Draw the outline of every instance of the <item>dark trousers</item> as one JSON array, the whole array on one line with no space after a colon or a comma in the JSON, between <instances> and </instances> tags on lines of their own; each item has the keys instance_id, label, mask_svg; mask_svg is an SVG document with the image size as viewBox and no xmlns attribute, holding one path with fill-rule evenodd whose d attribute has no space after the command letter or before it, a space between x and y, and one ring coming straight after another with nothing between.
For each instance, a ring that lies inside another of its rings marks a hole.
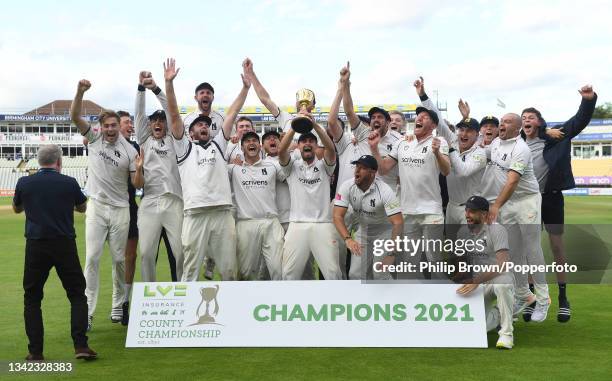
<instances>
[{"instance_id":1,"label":"dark trousers","mask_svg":"<svg viewBox=\"0 0 612 381\"><path fill-rule=\"evenodd\" d=\"M173 254L170 243L168 239L167 234L165 228L162 228L161 236L158 245L157 253L156 258L156 263L157 263L161 241L163 240L166 248L170 270L171 275L171 279L173 282L177 282L176 265L176 260Z\"/></svg>"},{"instance_id":2,"label":"dark trousers","mask_svg":"<svg viewBox=\"0 0 612 381\"><path fill-rule=\"evenodd\" d=\"M41 307L41 302L44 296L43 289L52 267L55 267L71 305L71 334L75 348L87 347L87 338L86 334L88 309L85 291L86 284L82 269L79 261L75 239L59 239L37 240L28 239L26 243L23 285L24 291L24 311L25 327L29 342L29 352L33 354L42 354L44 330Z\"/></svg>"}]
</instances>

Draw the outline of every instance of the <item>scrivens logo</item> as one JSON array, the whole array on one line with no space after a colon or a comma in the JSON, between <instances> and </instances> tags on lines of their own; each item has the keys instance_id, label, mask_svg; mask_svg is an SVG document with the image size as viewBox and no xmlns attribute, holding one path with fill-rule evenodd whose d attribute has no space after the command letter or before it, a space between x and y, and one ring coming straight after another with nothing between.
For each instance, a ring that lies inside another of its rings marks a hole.
<instances>
[{"instance_id":1,"label":"scrivens logo","mask_svg":"<svg viewBox=\"0 0 612 381\"><path fill-rule=\"evenodd\" d=\"M299 178L300 183L307 185L314 185L318 183L321 183L321 178L311 179Z\"/></svg>"},{"instance_id":2,"label":"scrivens logo","mask_svg":"<svg viewBox=\"0 0 612 381\"><path fill-rule=\"evenodd\" d=\"M425 163L425 159L421 158L406 157L402 157L401 162L410 165L418 165L416 166L424 165Z\"/></svg>"},{"instance_id":3,"label":"scrivens logo","mask_svg":"<svg viewBox=\"0 0 612 381\"><path fill-rule=\"evenodd\" d=\"M242 186L248 188L263 188L268 186L268 181L266 180L244 180L240 182Z\"/></svg>"},{"instance_id":4,"label":"scrivens logo","mask_svg":"<svg viewBox=\"0 0 612 381\"><path fill-rule=\"evenodd\" d=\"M199 160L197 162L199 166L206 165L214 165L216 162L216 158L212 157L213 158L203 158Z\"/></svg>"}]
</instances>

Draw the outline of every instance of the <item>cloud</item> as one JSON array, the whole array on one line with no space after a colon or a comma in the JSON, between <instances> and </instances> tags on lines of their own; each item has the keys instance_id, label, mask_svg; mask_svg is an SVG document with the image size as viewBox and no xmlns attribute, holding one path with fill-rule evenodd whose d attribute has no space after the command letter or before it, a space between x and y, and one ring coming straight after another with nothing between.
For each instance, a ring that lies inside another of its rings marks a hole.
<instances>
[{"instance_id":1,"label":"cloud","mask_svg":"<svg viewBox=\"0 0 612 381\"><path fill-rule=\"evenodd\" d=\"M421 26L435 16L439 9L443 9L445 4L450 4L450 1L434 1L425 2L413 0L404 1L400 0L381 0L374 2L366 0L347 0L341 2L341 11L336 22L337 27L349 29L373 29L402 27L415 28Z\"/></svg>"}]
</instances>

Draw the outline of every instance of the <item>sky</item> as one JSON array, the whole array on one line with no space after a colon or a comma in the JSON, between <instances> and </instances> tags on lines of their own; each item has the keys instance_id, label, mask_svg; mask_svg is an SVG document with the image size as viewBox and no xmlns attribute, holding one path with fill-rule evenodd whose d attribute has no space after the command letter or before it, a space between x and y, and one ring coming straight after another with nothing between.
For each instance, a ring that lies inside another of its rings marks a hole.
<instances>
[{"instance_id":1,"label":"sky","mask_svg":"<svg viewBox=\"0 0 612 381\"><path fill-rule=\"evenodd\" d=\"M330 105L336 90L340 69L350 60L353 101L357 104L418 103L412 82L419 76L424 76L426 89L432 98L448 105L448 120L455 122L461 118L456 106L459 98L468 100L475 118L520 111L529 105L540 109L547 121L564 121L574 114L581 99L577 91L583 84L592 84L601 102L612 101L612 29L610 25L611 1L412 1L381 0L237 1L74 1L50 2L21 0L1 3L2 21L0 25L0 113L22 113L57 99L72 99L79 79L88 78L93 85L85 97L107 108L133 111L139 71L148 69L163 88L163 60L173 56L181 70L175 82L179 105L194 106L193 94L196 84L208 80L215 88L215 105L229 105L241 89L241 62L246 57L253 59L255 71L275 102L280 105L293 105L296 90L302 87L314 89L318 105ZM252 89L245 105L261 105ZM160 108L150 94L147 99L147 110ZM498 107L499 98L507 107Z\"/></svg>"}]
</instances>

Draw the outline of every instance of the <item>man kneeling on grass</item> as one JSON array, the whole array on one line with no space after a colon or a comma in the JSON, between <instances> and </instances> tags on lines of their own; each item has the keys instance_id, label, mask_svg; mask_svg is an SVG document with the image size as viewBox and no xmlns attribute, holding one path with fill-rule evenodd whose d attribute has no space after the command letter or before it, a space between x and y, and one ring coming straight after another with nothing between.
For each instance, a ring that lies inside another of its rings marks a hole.
<instances>
[{"instance_id":1,"label":"man kneeling on grass","mask_svg":"<svg viewBox=\"0 0 612 381\"><path fill-rule=\"evenodd\" d=\"M476 242L481 241L482 245L475 245L475 251L467 253L469 262L473 265L497 265L500 272L486 272L474 273L472 278L465 281L463 285L457 289L457 294L468 295L482 284L484 288L485 308L487 331L498 328L499 338L495 346L500 349L511 349L513 345L513 319L514 281L512 273L505 271L505 263L509 260L508 247L508 236L504 226L495 222L490 225L486 223L489 212L489 203L485 198L478 196L471 196L465 204L465 214L468 225L461 228L458 233L458 239L469 240ZM492 303L497 300L496 306Z\"/></svg>"}]
</instances>

